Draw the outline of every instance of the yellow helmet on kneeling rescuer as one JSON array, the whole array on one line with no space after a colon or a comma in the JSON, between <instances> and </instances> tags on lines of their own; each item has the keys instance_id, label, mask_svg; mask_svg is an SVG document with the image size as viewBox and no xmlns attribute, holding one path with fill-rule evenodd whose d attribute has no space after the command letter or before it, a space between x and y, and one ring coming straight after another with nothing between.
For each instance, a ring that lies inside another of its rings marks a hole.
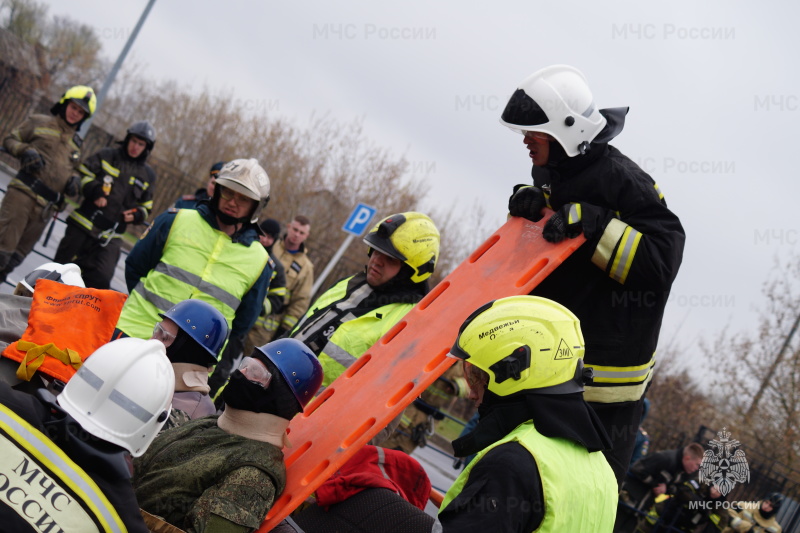
<instances>
[{"instance_id":1,"label":"yellow helmet on kneeling rescuer","mask_svg":"<svg viewBox=\"0 0 800 533\"><path fill-rule=\"evenodd\" d=\"M476 310L462 325L449 355L463 360L486 372L489 376L488 390L500 396L508 396L523 390L543 394L566 394L583 391L583 368L584 342L577 317L565 307L549 299L526 295L505 298L493 301Z\"/></svg>"}]
</instances>

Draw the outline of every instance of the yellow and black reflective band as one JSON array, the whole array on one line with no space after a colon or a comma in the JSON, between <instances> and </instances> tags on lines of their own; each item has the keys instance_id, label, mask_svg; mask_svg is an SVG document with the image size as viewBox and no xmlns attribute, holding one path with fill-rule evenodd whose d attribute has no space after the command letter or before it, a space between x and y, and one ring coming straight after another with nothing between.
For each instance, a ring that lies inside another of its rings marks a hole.
<instances>
[{"instance_id":1,"label":"yellow and black reflective band","mask_svg":"<svg viewBox=\"0 0 800 533\"><path fill-rule=\"evenodd\" d=\"M131 176L129 179L129 185L133 185L135 184L139 186L143 191L148 189L150 184L149 182L144 182L140 180L138 180L135 176Z\"/></svg>"},{"instance_id":2,"label":"yellow and black reflective band","mask_svg":"<svg viewBox=\"0 0 800 533\"><path fill-rule=\"evenodd\" d=\"M145 213L145 217L147 217L149 213L149 211L151 211L153 207L153 200L149 200L139 204L140 207L144 208L147 212Z\"/></svg>"},{"instance_id":3,"label":"yellow and black reflective band","mask_svg":"<svg viewBox=\"0 0 800 533\"><path fill-rule=\"evenodd\" d=\"M290 331L295 327L298 322L298 318L288 315L287 315L283 317L282 323L287 330Z\"/></svg>"},{"instance_id":4,"label":"yellow and black reflective band","mask_svg":"<svg viewBox=\"0 0 800 533\"><path fill-rule=\"evenodd\" d=\"M618 219L612 219L606 227L591 258L594 264L608 273L610 277L621 284L625 283L635 256L642 234Z\"/></svg>"},{"instance_id":5,"label":"yellow and black reflective band","mask_svg":"<svg viewBox=\"0 0 800 533\"><path fill-rule=\"evenodd\" d=\"M582 209L580 203L571 203L568 212L567 220L567 224L575 224L580 222L582 218Z\"/></svg>"},{"instance_id":6,"label":"yellow and black reflective band","mask_svg":"<svg viewBox=\"0 0 800 533\"><path fill-rule=\"evenodd\" d=\"M48 477L58 478L59 484L78 500L78 508L70 508L70 521L84 522L84 530L91 530L90 523L103 532L127 532L127 528L115 509L93 479L50 439L6 406L0 403L0 433L7 435L6 439L0 438L0 443L5 442L10 448L3 450L2 460L8 461L15 452L31 458L47 472ZM44 487L42 478L39 483ZM40 475L46 474L37 470ZM51 496L51 503L55 496Z\"/></svg>"},{"instance_id":7,"label":"yellow and black reflective band","mask_svg":"<svg viewBox=\"0 0 800 533\"><path fill-rule=\"evenodd\" d=\"M115 178L119 176L120 170L115 167L108 162L102 159L101 164L104 171L109 175Z\"/></svg>"},{"instance_id":8,"label":"yellow and black reflective band","mask_svg":"<svg viewBox=\"0 0 800 533\"><path fill-rule=\"evenodd\" d=\"M80 183L81 191L82 191L88 183L95 181L95 177L86 176L81 179L81 185Z\"/></svg>"},{"instance_id":9,"label":"yellow and black reflective band","mask_svg":"<svg viewBox=\"0 0 800 533\"><path fill-rule=\"evenodd\" d=\"M664 198L664 194L662 193L658 184L654 182L653 186L657 193L660 200L663 200Z\"/></svg>"},{"instance_id":10,"label":"yellow and black reflective band","mask_svg":"<svg viewBox=\"0 0 800 533\"><path fill-rule=\"evenodd\" d=\"M636 253L640 241L642 237L641 233L629 226L625 230L616 251L613 263L609 272L610 277L621 284L625 283Z\"/></svg>"},{"instance_id":11,"label":"yellow and black reflective band","mask_svg":"<svg viewBox=\"0 0 800 533\"><path fill-rule=\"evenodd\" d=\"M266 317L259 316L256 322L256 326L262 327L268 331L274 331L278 329L279 323L273 316L268 314Z\"/></svg>"},{"instance_id":12,"label":"yellow and black reflective band","mask_svg":"<svg viewBox=\"0 0 800 533\"><path fill-rule=\"evenodd\" d=\"M96 179L96 175L87 167L83 164L81 164L78 169L80 172L86 176L86 178L83 178L81 184L82 186L89 181Z\"/></svg>"},{"instance_id":13,"label":"yellow and black reflective band","mask_svg":"<svg viewBox=\"0 0 800 533\"><path fill-rule=\"evenodd\" d=\"M73 210L69 217L69 218L73 220L85 228L90 231L93 229L93 223L88 219L82 215L76 210Z\"/></svg>"},{"instance_id":14,"label":"yellow and black reflective band","mask_svg":"<svg viewBox=\"0 0 800 533\"><path fill-rule=\"evenodd\" d=\"M283 297L285 297L287 293L287 289L284 287L277 287L273 289L272 288L268 290L268 294L273 295L277 295Z\"/></svg>"},{"instance_id":15,"label":"yellow and black reflective band","mask_svg":"<svg viewBox=\"0 0 800 533\"><path fill-rule=\"evenodd\" d=\"M543 196L545 200L547 208L552 209L552 207L550 201L550 196L551 196L548 190L544 189L542 189Z\"/></svg>"},{"instance_id":16,"label":"yellow and black reflective band","mask_svg":"<svg viewBox=\"0 0 800 533\"><path fill-rule=\"evenodd\" d=\"M586 368L592 368L594 376L593 383L585 387L584 398L588 401L600 403L613 403L639 400L644 393L651 379L656 360L654 354L650 361L642 365L634 366L620 367L586 364Z\"/></svg>"},{"instance_id":17,"label":"yellow and black reflective band","mask_svg":"<svg viewBox=\"0 0 800 533\"><path fill-rule=\"evenodd\" d=\"M36 127L34 130L34 135L45 136L50 136L61 137L61 132L57 130L51 128L43 127Z\"/></svg>"}]
</instances>

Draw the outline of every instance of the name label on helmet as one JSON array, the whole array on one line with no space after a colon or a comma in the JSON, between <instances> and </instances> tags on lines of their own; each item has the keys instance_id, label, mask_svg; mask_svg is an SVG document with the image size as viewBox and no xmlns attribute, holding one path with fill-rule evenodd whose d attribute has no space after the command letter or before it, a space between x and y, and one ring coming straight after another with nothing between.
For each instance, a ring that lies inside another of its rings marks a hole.
<instances>
[{"instance_id":1,"label":"name label on helmet","mask_svg":"<svg viewBox=\"0 0 800 533\"><path fill-rule=\"evenodd\" d=\"M521 323L519 319L515 320L509 321L503 323L488 330L489 331L480 332L477 338L482 339L487 336L490 336L490 340L494 339L494 335L500 330L513 325Z\"/></svg>"}]
</instances>

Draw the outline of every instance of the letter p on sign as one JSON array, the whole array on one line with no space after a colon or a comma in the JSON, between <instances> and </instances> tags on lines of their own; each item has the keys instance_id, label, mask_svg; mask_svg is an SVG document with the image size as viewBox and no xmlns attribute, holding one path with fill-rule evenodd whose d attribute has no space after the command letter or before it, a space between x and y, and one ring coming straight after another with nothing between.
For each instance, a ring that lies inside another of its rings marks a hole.
<instances>
[{"instance_id":1,"label":"letter p on sign","mask_svg":"<svg viewBox=\"0 0 800 533\"><path fill-rule=\"evenodd\" d=\"M376 212L376 208L363 204L359 203L352 212L342 228L346 232L356 236L363 234Z\"/></svg>"}]
</instances>

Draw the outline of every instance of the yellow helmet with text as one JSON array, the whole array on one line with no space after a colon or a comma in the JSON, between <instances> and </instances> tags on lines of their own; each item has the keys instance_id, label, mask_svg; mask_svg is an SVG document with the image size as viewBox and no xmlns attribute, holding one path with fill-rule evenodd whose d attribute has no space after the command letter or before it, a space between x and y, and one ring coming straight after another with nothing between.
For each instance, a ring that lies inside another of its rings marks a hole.
<instances>
[{"instance_id":1,"label":"yellow helmet with text","mask_svg":"<svg viewBox=\"0 0 800 533\"><path fill-rule=\"evenodd\" d=\"M439 254L440 234L432 220L427 215L417 212L405 212L387 217L376 224L365 237L364 241L369 247L389 256L402 261L413 270L411 281L415 283L419 283L429 278L434 271Z\"/></svg>"},{"instance_id":2,"label":"yellow helmet with text","mask_svg":"<svg viewBox=\"0 0 800 533\"><path fill-rule=\"evenodd\" d=\"M96 107L97 99L94 91L91 87L80 85L69 88L65 93L64 93L58 103L60 105L66 104L70 99L74 102L86 112L87 118L94 114Z\"/></svg>"},{"instance_id":3,"label":"yellow helmet with text","mask_svg":"<svg viewBox=\"0 0 800 533\"><path fill-rule=\"evenodd\" d=\"M471 314L462 325L449 355L465 361L489 374L488 390L500 396L506 396L522 391L528 391L543 394L566 394L583 391L584 375L583 366L584 342L577 317L565 307L551 300L539 297L524 295L499 299L486 304Z\"/></svg>"}]
</instances>

